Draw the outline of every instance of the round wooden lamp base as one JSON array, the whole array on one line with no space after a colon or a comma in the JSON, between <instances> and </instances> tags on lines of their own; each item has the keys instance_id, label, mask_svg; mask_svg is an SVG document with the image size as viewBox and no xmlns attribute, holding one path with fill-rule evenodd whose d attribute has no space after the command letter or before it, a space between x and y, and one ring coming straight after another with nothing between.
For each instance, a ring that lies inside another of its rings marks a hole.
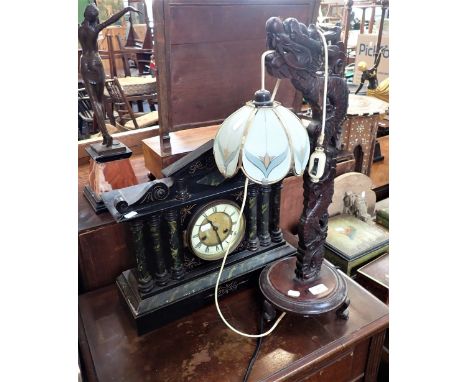
<instances>
[{"instance_id":1,"label":"round wooden lamp base","mask_svg":"<svg viewBox=\"0 0 468 382\"><path fill-rule=\"evenodd\" d=\"M262 272L259 280L260 288L265 298L275 307L279 310L305 316L315 315L329 312L336 309L337 314L340 318L347 319L348 315L347 308L349 304L349 299L347 299L347 285L345 279L335 268L323 263L321 269L319 277L311 281L302 281L297 278L295 274L296 262L296 257L288 257L275 262L266 267Z\"/></svg>"}]
</instances>

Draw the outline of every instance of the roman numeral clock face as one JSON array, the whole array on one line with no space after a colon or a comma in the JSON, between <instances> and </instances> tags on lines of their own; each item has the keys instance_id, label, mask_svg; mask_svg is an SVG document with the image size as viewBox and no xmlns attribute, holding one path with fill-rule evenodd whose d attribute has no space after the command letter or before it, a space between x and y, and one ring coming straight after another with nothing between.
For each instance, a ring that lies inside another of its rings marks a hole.
<instances>
[{"instance_id":1,"label":"roman numeral clock face","mask_svg":"<svg viewBox=\"0 0 468 382\"><path fill-rule=\"evenodd\" d=\"M232 253L241 242L245 232L245 217L241 216L239 207L233 202L226 200L218 200L220 201L211 202L203 206L195 213L188 226L188 241L190 248L195 255L205 260L217 260L223 257L228 246L230 243L230 248L229 253ZM240 218L240 222L237 231L234 230L236 223Z\"/></svg>"}]
</instances>

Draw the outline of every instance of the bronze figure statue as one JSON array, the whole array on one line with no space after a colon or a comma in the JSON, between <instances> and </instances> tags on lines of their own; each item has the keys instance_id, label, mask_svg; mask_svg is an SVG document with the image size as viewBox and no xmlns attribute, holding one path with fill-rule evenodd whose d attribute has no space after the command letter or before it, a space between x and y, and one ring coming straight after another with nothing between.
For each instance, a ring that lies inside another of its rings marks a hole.
<instances>
[{"instance_id":1,"label":"bronze figure statue","mask_svg":"<svg viewBox=\"0 0 468 382\"><path fill-rule=\"evenodd\" d=\"M365 82L369 81L367 89L367 95L372 96L387 102L389 101L389 79L387 78L379 84L377 76L377 72L378 66L380 62L383 50L382 48L378 54L376 58L375 62L372 68L368 69L366 62L360 61L357 66L357 69L362 72L360 83L358 88L355 93L356 95L361 90Z\"/></svg>"},{"instance_id":2,"label":"bronze figure statue","mask_svg":"<svg viewBox=\"0 0 468 382\"><path fill-rule=\"evenodd\" d=\"M328 56L329 70L327 100L323 100L324 78L324 47L315 25L306 26L292 18L282 21L278 18L271 18L266 23L268 48L276 51L266 56L266 68L271 75L278 78L289 78L294 87L302 93L312 110L312 120L307 129L309 134L311 145L310 149L313 153L321 130L322 105L326 104L327 112L324 146L327 157L324 174L318 183L313 183L308 173L304 173L304 208L298 228L299 244L295 275L302 280L313 280L319 276L324 254L324 246L327 234L328 222L328 207L332 200L336 167L336 158L339 147L339 137L348 106L348 90L345 79L341 76L346 57L344 45L338 38L340 30L328 31L324 35L328 44Z\"/></svg>"},{"instance_id":3,"label":"bronze figure statue","mask_svg":"<svg viewBox=\"0 0 468 382\"><path fill-rule=\"evenodd\" d=\"M100 31L114 23L126 13L130 11L140 13L138 10L130 6L115 14L105 21L101 23L99 21L99 10L95 4L89 4L86 8L84 14L84 19L78 29L78 36L82 49L81 62L80 60L82 78L84 82L86 90L90 98L96 120L103 137L103 145L107 147L112 147L113 139L107 130L105 123L105 111L103 102L105 79L105 74L101 58L99 54L97 41Z\"/></svg>"}]
</instances>

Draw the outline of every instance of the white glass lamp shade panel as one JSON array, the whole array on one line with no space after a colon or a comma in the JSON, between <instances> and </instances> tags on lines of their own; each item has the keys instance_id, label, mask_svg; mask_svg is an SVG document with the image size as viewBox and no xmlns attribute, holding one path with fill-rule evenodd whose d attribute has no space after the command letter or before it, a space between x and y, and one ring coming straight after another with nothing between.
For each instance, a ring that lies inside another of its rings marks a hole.
<instances>
[{"instance_id":1,"label":"white glass lamp shade panel","mask_svg":"<svg viewBox=\"0 0 468 382\"><path fill-rule=\"evenodd\" d=\"M249 121L253 117L256 110L252 105L245 105L232 114L227 118L225 120L219 128L214 141L214 157L218 168L223 175L223 176L228 178L234 176L238 170L239 155L242 144L242 140Z\"/></svg>"},{"instance_id":2,"label":"white glass lamp shade panel","mask_svg":"<svg viewBox=\"0 0 468 382\"><path fill-rule=\"evenodd\" d=\"M308 134L300 119L292 112L286 108L280 105L279 105L273 109L280 119L288 134L293 155L293 170L296 176L302 175L305 170L310 154L310 143Z\"/></svg>"},{"instance_id":3,"label":"white glass lamp shade panel","mask_svg":"<svg viewBox=\"0 0 468 382\"><path fill-rule=\"evenodd\" d=\"M257 109L255 116L249 125L246 134L245 142L242 151L242 168L246 176L253 181L260 184L273 184L283 179L288 173L291 167L292 160L288 137L282 123L271 107L262 107Z\"/></svg>"}]
</instances>

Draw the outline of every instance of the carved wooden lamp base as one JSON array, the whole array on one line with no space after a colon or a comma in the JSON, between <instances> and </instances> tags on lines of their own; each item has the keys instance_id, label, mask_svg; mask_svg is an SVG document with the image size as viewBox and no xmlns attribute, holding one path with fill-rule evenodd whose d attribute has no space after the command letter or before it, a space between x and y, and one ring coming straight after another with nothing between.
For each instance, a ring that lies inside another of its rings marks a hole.
<instances>
[{"instance_id":1,"label":"carved wooden lamp base","mask_svg":"<svg viewBox=\"0 0 468 382\"><path fill-rule=\"evenodd\" d=\"M321 314L335 310L339 318L348 319L348 313L347 308L349 305L349 300L347 297L347 285L344 277L333 267L323 262L319 276L315 279L310 281L301 281L297 279L295 274L296 262L296 257L289 257L277 261L266 267L262 272L259 280L260 288L265 298L275 307L279 310L303 316L307 316Z\"/></svg>"}]
</instances>

